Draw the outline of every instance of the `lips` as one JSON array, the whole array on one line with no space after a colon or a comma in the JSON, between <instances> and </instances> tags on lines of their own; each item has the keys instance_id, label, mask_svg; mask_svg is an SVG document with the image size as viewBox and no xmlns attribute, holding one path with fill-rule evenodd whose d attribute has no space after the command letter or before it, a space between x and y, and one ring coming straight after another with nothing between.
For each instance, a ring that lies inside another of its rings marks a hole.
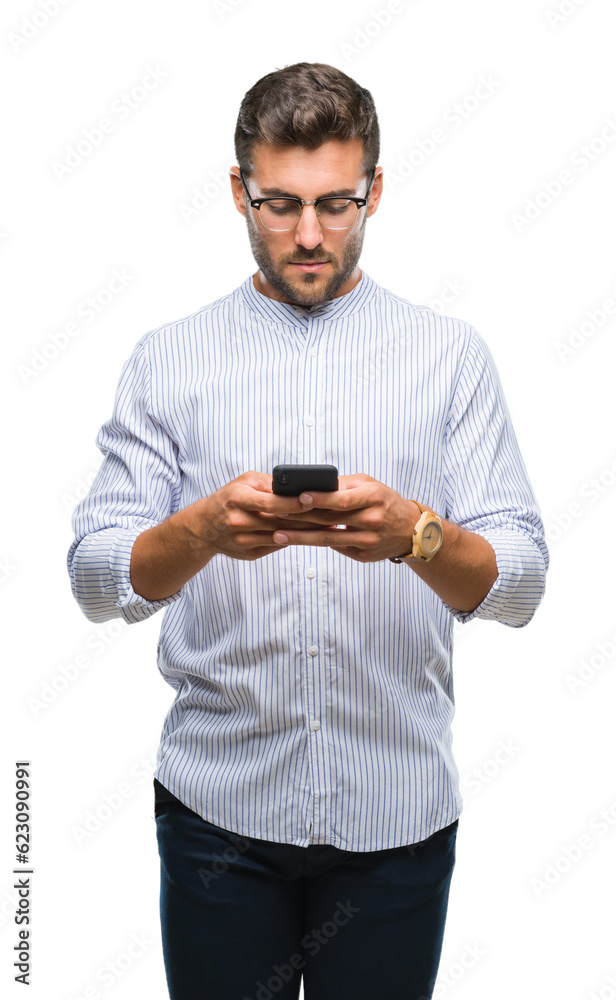
<instances>
[{"instance_id":1,"label":"lips","mask_svg":"<svg viewBox=\"0 0 616 1000\"><path fill-rule=\"evenodd\" d=\"M307 261L305 262L291 262L295 267L301 270L306 272L317 271L321 270L329 261L315 261L313 262Z\"/></svg>"}]
</instances>

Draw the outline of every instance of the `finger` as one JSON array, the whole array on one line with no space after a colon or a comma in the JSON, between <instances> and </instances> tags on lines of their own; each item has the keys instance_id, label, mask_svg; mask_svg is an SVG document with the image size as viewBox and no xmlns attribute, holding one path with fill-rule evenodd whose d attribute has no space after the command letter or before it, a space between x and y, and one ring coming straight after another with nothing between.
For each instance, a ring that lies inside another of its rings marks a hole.
<instances>
[{"instance_id":1,"label":"finger","mask_svg":"<svg viewBox=\"0 0 616 1000\"><path fill-rule=\"evenodd\" d=\"M370 483L375 485L379 481L363 473L356 473L358 474L342 475L338 476L339 490L346 490L359 487Z\"/></svg>"},{"instance_id":2,"label":"finger","mask_svg":"<svg viewBox=\"0 0 616 1000\"><path fill-rule=\"evenodd\" d=\"M287 497L252 489L247 487L239 489L239 494L235 501L236 505L246 510L275 514L285 513L289 514L300 513L306 509L306 505L301 503L298 497Z\"/></svg>"},{"instance_id":3,"label":"finger","mask_svg":"<svg viewBox=\"0 0 616 1000\"><path fill-rule=\"evenodd\" d=\"M232 482L244 485L262 492L272 493L273 476L270 474L258 472L254 470L251 470L238 477Z\"/></svg>"},{"instance_id":4,"label":"finger","mask_svg":"<svg viewBox=\"0 0 616 1000\"><path fill-rule=\"evenodd\" d=\"M354 487L331 492L319 491L304 491L298 498L301 503L317 508L335 510L347 510L358 509L369 505L370 501L367 497L365 491L366 487L364 482Z\"/></svg>"},{"instance_id":5,"label":"finger","mask_svg":"<svg viewBox=\"0 0 616 1000\"><path fill-rule=\"evenodd\" d=\"M312 525L324 527L334 527L338 526L355 528L360 527L358 520L362 515L340 511L333 511L330 509L324 510L310 510L300 514L291 515L287 518L283 518L283 514L278 516L284 523L283 527L291 526L291 517L296 527L300 528L305 527L307 528Z\"/></svg>"},{"instance_id":6,"label":"finger","mask_svg":"<svg viewBox=\"0 0 616 1000\"><path fill-rule=\"evenodd\" d=\"M335 547L335 543L340 541L342 536L346 533L343 529L339 529L335 526L324 526L320 530L312 531L304 531L290 530L286 528L277 530L273 534L273 541L281 546L285 546L289 544L304 545L330 546Z\"/></svg>"},{"instance_id":7,"label":"finger","mask_svg":"<svg viewBox=\"0 0 616 1000\"><path fill-rule=\"evenodd\" d=\"M327 512L314 512L311 518L301 514L274 514L266 512L258 512L254 514L246 514L251 520L251 524L258 525L257 530L267 530L272 531L278 528L282 529L315 530L326 525L332 525L331 512L327 521ZM263 528L264 523L268 525L267 529Z\"/></svg>"}]
</instances>

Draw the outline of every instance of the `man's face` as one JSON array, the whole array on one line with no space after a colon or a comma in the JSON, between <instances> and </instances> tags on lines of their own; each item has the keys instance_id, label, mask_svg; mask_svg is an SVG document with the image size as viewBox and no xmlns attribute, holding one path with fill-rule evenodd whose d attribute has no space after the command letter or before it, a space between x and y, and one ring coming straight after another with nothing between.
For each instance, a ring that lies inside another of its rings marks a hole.
<instances>
[{"instance_id":1,"label":"man's face","mask_svg":"<svg viewBox=\"0 0 616 1000\"><path fill-rule=\"evenodd\" d=\"M382 171L377 170L369 205L358 211L356 221L350 229L337 231L322 229L313 206L304 206L297 228L286 232L272 232L263 226L257 210L246 206L245 194L239 178L239 167L231 170L234 197L239 211L245 214L252 252L259 269L254 281L256 289L277 300L304 306L316 305L350 291L360 280L361 272L357 265L362 251L366 219L376 210L382 189ZM327 195L342 194L365 198L369 180L361 171L363 148L360 139L347 142L330 141L315 150L292 147L279 148L260 143L254 148L254 172L245 180L252 198L288 195L310 201Z\"/></svg>"}]
</instances>

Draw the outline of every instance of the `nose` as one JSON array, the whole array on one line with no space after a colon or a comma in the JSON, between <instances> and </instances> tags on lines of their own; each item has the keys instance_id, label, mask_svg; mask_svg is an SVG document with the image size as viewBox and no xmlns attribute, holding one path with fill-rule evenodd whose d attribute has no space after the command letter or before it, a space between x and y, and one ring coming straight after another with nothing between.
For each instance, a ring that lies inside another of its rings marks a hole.
<instances>
[{"instance_id":1,"label":"nose","mask_svg":"<svg viewBox=\"0 0 616 1000\"><path fill-rule=\"evenodd\" d=\"M295 242L307 249L313 249L323 241L323 235L314 205L304 205L295 232Z\"/></svg>"}]
</instances>

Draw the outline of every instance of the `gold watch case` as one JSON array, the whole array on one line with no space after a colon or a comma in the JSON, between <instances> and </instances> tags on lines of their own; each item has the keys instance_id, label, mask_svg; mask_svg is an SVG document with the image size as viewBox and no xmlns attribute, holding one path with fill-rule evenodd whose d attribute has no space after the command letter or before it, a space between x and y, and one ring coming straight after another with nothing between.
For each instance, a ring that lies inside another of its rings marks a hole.
<instances>
[{"instance_id":1,"label":"gold watch case","mask_svg":"<svg viewBox=\"0 0 616 1000\"><path fill-rule=\"evenodd\" d=\"M405 559L410 558L419 559L426 562L431 560L441 547L443 536L442 522L440 517L430 508L415 501L411 501L420 509L421 513L413 531L413 546L411 552L405 554L398 557L389 557L391 562L400 563Z\"/></svg>"}]
</instances>

